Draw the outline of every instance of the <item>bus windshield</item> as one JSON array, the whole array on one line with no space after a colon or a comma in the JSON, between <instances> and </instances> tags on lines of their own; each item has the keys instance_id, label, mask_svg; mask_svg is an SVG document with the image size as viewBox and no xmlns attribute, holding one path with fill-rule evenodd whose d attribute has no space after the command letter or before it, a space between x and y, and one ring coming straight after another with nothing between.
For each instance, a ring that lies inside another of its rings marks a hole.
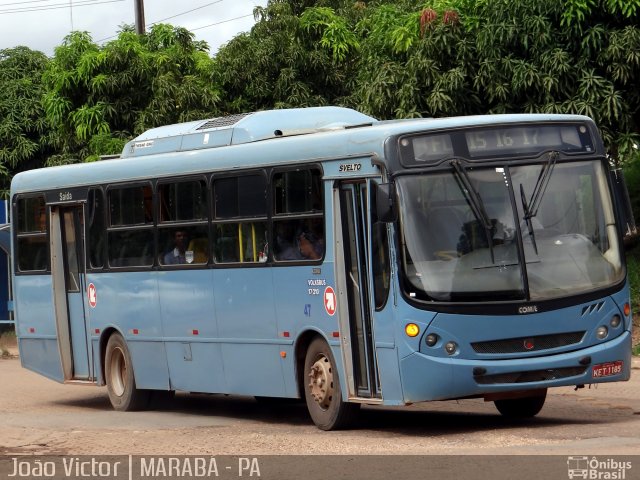
<instances>
[{"instance_id":1,"label":"bus windshield","mask_svg":"<svg viewBox=\"0 0 640 480\"><path fill-rule=\"evenodd\" d=\"M400 176L397 180L400 203L403 277L408 296L422 300L441 301L541 300L577 294L608 286L620 281L624 275L611 198L604 168L600 161L585 161L550 165L550 156L545 163L526 165L483 168L462 168L452 163L452 171Z\"/></svg>"}]
</instances>

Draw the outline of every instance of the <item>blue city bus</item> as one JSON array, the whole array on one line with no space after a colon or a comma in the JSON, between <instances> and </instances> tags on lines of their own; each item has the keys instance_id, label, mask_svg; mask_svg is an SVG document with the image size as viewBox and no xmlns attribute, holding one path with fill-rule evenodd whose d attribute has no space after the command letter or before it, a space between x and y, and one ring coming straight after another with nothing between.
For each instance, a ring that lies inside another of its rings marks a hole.
<instances>
[{"instance_id":1,"label":"blue city bus","mask_svg":"<svg viewBox=\"0 0 640 480\"><path fill-rule=\"evenodd\" d=\"M588 117L571 115L499 115L435 119L380 121L347 108L320 107L258 112L155 128L129 142L118 159L29 171L14 176L11 189L14 308L22 366L61 383L106 385L113 408L124 411L147 408L154 393L178 391L305 399L313 423L326 430L349 426L362 404L396 406L435 400L479 398L494 402L501 415L530 418L542 409L548 388L629 380L631 363L631 312L623 242L623 202L596 126Z\"/></svg>"}]
</instances>

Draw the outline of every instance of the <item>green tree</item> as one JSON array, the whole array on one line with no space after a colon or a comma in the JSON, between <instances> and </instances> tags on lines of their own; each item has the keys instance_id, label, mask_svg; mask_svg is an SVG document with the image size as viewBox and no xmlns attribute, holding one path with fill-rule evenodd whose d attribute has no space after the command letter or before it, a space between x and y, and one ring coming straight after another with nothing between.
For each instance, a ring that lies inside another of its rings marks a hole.
<instances>
[{"instance_id":1,"label":"green tree","mask_svg":"<svg viewBox=\"0 0 640 480\"><path fill-rule=\"evenodd\" d=\"M352 56L357 48L355 36L350 28L349 21L322 2L297 2L285 0L271 0L265 8L258 7L254 12L257 22L249 33L239 35L222 48L215 58L216 82L220 84L225 96L224 111L229 112L253 111L262 109L313 106L329 104L344 104L344 98L351 93L353 78ZM303 10L307 3L314 3L321 6ZM347 10L356 14L358 6L352 4ZM338 45L335 39L340 39L345 43Z\"/></svg>"},{"instance_id":2,"label":"green tree","mask_svg":"<svg viewBox=\"0 0 640 480\"><path fill-rule=\"evenodd\" d=\"M408 9L404 2L392 2L368 9L363 18L358 21L356 28L360 35L361 54L358 60L357 84L353 95L357 106L364 111L380 118L401 118L433 116L459 115L479 112L481 108L480 101L474 91L472 80L476 69L473 39L462 23L460 14L451 3L440 2L436 5L419 10Z\"/></svg>"},{"instance_id":3,"label":"green tree","mask_svg":"<svg viewBox=\"0 0 640 480\"><path fill-rule=\"evenodd\" d=\"M10 49L0 50L0 192L3 197L7 195L11 179L16 172L42 166L49 151L46 122L41 100L44 90L41 80L42 74L50 60L42 53L23 46Z\"/></svg>"},{"instance_id":4,"label":"green tree","mask_svg":"<svg viewBox=\"0 0 640 480\"><path fill-rule=\"evenodd\" d=\"M488 99L487 112L540 112L585 114L593 118L600 127L611 154L620 159L630 158L634 144L638 143L640 96L638 86L640 82L640 30L638 23L640 8L637 1L621 2L614 0L569 0L562 2L551 0L523 0L517 3L506 0L487 0L477 5L476 14L483 19L477 31L477 56L480 66L474 81L479 94Z\"/></svg>"},{"instance_id":5,"label":"green tree","mask_svg":"<svg viewBox=\"0 0 640 480\"><path fill-rule=\"evenodd\" d=\"M127 139L155 126L192 120L214 115L220 94L211 81L213 64L206 43L194 41L194 35L185 29L159 24L153 26L150 32L142 36L135 34L130 27L123 28L117 39L99 48L86 32L75 32L66 37L62 45L58 47L44 77L48 89L44 101L47 117L53 127L54 135L59 154L49 158L49 165L95 158L99 155L119 153Z\"/></svg>"}]
</instances>

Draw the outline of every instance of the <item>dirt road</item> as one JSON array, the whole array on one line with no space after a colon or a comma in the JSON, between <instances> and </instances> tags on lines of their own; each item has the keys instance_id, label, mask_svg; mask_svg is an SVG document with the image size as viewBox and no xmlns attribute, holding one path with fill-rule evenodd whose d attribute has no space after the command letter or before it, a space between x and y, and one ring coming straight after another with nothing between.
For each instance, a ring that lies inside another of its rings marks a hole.
<instances>
[{"instance_id":1,"label":"dirt road","mask_svg":"<svg viewBox=\"0 0 640 480\"><path fill-rule=\"evenodd\" d=\"M147 455L176 454L202 455L335 454L568 454L638 454L640 447L640 364L636 358L631 381L575 391L565 388L551 391L544 409L536 419L521 423L506 420L498 415L492 404L477 400L429 403L399 409L387 408L364 408L357 428L349 431L323 432L312 425L303 404L264 405L251 398L181 394L158 410L133 413L116 412L111 409L105 388L61 385L21 368L17 358L0 360L0 410L2 417L0 432L0 454L140 454Z\"/></svg>"}]
</instances>

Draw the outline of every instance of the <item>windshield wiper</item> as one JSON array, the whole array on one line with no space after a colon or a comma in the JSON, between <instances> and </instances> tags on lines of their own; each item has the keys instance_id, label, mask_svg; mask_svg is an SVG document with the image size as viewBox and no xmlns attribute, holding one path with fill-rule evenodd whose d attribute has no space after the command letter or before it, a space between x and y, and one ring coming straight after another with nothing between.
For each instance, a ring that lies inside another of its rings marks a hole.
<instances>
[{"instance_id":1,"label":"windshield wiper","mask_svg":"<svg viewBox=\"0 0 640 480\"><path fill-rule=\"evenodd\" d=\"M521 200L524 212L524 219L527 225L529 235L531 238L536 255L538 254L537 244L536 244L532 218L536 217L543 197L549 183L551 176L559 155L558 151L551 151L548 155L547 161L543 164L529 202L528 203L522 182L520 185L520 190Z\"/></svg>"},{"instance_id":2,"label":"windshield wiper","mask_svg":"<svg viewBox=\"0 0 640 480\"><path fill-rule=\"evenodd\" d=\"M530 208L527 202L526 195L524 189L523 184L520 184L520 192L521 200L525 214L523 218L527 226L529 236L530 236L535 253L538 255L538 251L536 242L532 220L532 215L530 215Z\"/></svg>"},{"instance_id":3,"label":"windshield wiper","mask_svg":"<svg viewBox=\"0 0 640 480\"><path fill-rule=\"evenodd\" d=\"M525 213L525 218L527 217L532 218L536 216L540 205L559 155L558 151L553 151L549 153L547 161L543 165L530 199L530 204Z\"/></svg>"},{"instance_id":4,"label":"windshield wiper","mask_svg":"<svg viewBox=\"0 0 640 480\"><path fill-rule=\"evenodd\" d=\"M474 215L484 228L487 241L491 256L491 264L495 263L492 235L493 231L493 226L484 206L484 204L480 196L473 186L470 179L469 175L464 166L459 160L453 159L449 162L453 168L461 190L471 208Z\"/></svg>"}]
</instances>

